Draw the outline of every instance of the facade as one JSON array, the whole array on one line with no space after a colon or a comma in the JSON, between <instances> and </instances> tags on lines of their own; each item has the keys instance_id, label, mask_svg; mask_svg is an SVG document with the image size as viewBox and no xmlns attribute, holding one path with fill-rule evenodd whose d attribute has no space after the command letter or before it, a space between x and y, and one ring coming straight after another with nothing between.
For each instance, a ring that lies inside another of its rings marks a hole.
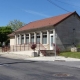
<instances>
[{"instance_id":1,"label":"facade","mask_svg":"<svg viewBox=\"0 0 80 80\"><path fill-rule=\"evenodd\" d=\"M75 12L71 12L73 13L69 13L53 17L45 19L32 22L22 27L8 36L10 36L10 44L11 50L18 51L18 50L22 51L27 50L31 50L30 46L34 43L38 45L37 46L36 50L53 50L54 46L55 42L56 43L56 47L58 47L61 51L70 50L71 47L80 44L80 20L79 15Z\"/></svg>"}]
</instances>

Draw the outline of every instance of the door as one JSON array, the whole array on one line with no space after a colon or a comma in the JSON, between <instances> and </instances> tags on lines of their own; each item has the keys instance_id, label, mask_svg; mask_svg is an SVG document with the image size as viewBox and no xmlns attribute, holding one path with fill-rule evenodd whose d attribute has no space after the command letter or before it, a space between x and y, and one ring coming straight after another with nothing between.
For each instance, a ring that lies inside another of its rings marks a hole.
<instances>
[{"instance_id":1,"label":"door","mask_svg":"<svg viewBox=\"0 0 80 80\"><path fill-rule=\"evenodd\" d=\"M53 50L53 34L50 34L50 50Z\"/></svg>"}]
</instances>

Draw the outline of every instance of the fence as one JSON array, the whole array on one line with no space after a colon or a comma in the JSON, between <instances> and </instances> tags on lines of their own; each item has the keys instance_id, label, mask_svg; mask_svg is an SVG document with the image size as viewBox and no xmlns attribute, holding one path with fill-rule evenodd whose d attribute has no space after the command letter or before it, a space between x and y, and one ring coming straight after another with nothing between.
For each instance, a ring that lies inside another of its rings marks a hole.
<instances>
[{"instance_id":1,"label":"fence","mask_svg":"<svg viewBox=\"0 0 80 80\"><path fill-rule=\"evenodd\" d=\"M45 48L42 44L38 43L31 43L29 44L17 45L11 45L9 48L8 46L2 47L2 52L13 51L11 52L20 51L27 51L32 50L31 47L32 44L36 44L37 45L36 50L45 50Z\"/></svg>"}]
</instances>

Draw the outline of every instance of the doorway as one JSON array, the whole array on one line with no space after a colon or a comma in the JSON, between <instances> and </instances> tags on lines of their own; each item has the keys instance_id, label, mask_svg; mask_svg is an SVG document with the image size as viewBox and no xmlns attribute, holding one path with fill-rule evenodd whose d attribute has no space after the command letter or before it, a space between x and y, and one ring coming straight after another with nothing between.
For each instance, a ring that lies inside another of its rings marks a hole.
<instances>
[{"instance_id":1,"label":"doorway","mask_svg":"<svg viewBox=\"0 0 80 80\"><path fill-rule=\"evenodd\" d=\"M53 36L54 38L53 34L50 34L50 50L53 50Z\"/></svg>"}]
</instances>

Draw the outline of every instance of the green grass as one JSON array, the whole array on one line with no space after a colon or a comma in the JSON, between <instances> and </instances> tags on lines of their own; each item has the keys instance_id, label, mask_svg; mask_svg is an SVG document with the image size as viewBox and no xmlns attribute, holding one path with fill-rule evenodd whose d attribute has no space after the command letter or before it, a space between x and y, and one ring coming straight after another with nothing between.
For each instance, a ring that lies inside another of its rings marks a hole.
<instances>
[{"instance_id":1,"label":"green grass","mask_svg":"<svg viewBox=\"0 0 80 80\"><path fill-rule=\"evenodd\" d=\"M80 44L79 44L75 47L80 48Z\"/></svg>"},{"instance_id":2,"label":"green grass","mask_svg":"<svg viewBox=\"0 0 80 80\"><path fill-rule=\"evenodd\" d=\"M80 60L80 52L62 52L62 54L61 52L59 56L69 57L74 58L79 58Z\"/></svg>"}]
</instances>

